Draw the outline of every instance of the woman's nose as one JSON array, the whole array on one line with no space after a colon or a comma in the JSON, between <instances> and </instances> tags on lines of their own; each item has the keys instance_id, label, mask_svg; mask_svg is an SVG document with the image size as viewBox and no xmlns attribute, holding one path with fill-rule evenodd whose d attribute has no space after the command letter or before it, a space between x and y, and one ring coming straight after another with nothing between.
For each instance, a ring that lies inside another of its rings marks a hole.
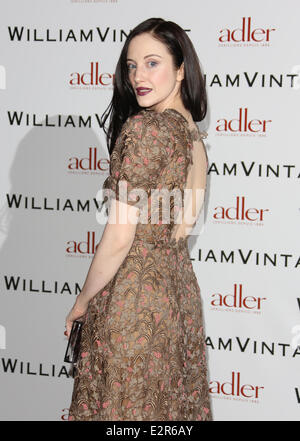
<instances>
[{"instance_id":1,"label":"woman's nose","mask_svg":"<svg viewBox=\"0 0 300 441\"><path fill-rule=\"evenodd\" d=\"M145 71L143 67L142 66L140 67L136 67L135 72L135 81L138 82L141 80L145 78Z\"/></svg>"}]
</instances>

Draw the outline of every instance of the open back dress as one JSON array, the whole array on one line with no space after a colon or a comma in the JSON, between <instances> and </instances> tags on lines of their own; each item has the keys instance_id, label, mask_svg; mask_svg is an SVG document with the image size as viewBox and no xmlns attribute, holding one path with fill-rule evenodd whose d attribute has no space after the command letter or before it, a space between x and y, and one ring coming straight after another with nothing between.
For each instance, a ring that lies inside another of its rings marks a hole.
<instances>
[{"instance_id":1,"label":"open back dress","mask_svg":"<svg viewBox=\"0 0 300 441\"><path fill-rule=\"evenodd\" d=\"M206 185L207 157L203 140L208 135L197 128L191 130L185 117L177 110L169 108L161 112L145 109L127 119L118 137L110 159L110 173L102 188L115 198L119 199L119 189L126 180L128 199L126 203L137 206L143 199L138 189L146 195L147 218L137 224L134 241L125 259L112 279L90 302L82 331L80 358L77 365L68 420L105 421L212 421L207 373L207 360L202 302L200 290L189 255L188 238L202 207ZM165 188L165 204L154 195ZM186 221L185 207L193 206L192 217ZM170 197L171 191L176 196Z\"/></svg>"}]
</instances>

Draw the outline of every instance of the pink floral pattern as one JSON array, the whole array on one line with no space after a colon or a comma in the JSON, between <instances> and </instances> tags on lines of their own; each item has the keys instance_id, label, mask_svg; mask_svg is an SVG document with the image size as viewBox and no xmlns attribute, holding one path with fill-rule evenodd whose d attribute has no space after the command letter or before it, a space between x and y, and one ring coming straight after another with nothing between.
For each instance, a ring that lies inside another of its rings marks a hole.
<instances>
[{"instance_id":1,"label":"pink floral pattern","mask_svg":"<svg viewBox=\"0 0 300 441\"><path fill-rule=\"evenodd\" d=\"M81 345L81 357L77 366L69 415L69 420L144 421L212 421L208 384L205 339L200 289L191 263L186 236L176 241L171 235L173 226L174 204L171 204L171 219L169 224L138 224L133 244L126 258L113 278L90 302L86 320L83 326ZM178 188L183 191L191 158L192 136L185 118L176 109L167 109L161 113L150 110L143 110L127 119L111 156L110 173L102 188L115 190L115 198L119 197L117 185L120 180L127 181L128 191L143 188L151 201L150 188ZM140 202L133 197L127 203L134 204Z\"/></svg>"}]
</instances>

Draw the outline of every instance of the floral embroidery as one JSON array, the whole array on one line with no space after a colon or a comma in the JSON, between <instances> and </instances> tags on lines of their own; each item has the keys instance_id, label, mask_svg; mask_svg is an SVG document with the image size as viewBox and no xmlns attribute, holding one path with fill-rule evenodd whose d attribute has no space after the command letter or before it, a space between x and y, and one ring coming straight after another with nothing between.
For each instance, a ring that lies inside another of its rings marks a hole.
<instances>
[{"instance_id":1,"label":"floral embroidery","mask_svg":"<svg viewBox=\"0 0 300 441\"><path fill-rule=\"evenodd\" d=\"M134 241L130 250L115 276L90 302L82 333L80 352L82 356L78 362L68 420L181 421L212 421L207 375L206 352L200 291L190 258L186 237L171 238L174 207L173 203L170 223L138 224ZM192 141L197 136L189 131L186 119L174 109L167 109L161 113L149 110L144 110L127 119L117 140L110 162L110 174L103 184L103 189L114 190L114 197L119 198L117 184L122 180L127 182L128 191L141 187L151 198L151 189L164 188L171 190L176 187L183 192L192 158ZM139 198L128 198L128 204L139 204Z\"/></svg>"}]
</instances>

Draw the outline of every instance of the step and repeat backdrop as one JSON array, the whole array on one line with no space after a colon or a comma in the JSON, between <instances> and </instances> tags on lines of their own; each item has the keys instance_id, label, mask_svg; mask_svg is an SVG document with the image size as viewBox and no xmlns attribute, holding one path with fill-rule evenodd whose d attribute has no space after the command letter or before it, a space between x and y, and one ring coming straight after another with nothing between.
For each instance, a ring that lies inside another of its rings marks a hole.
<instances>
[{"instance_id":1,"label":"step and repeat backdrop","mask_svg":"<svg viewBox=\"0 0 300 441\"><path fill-rule=\"evenodd\" d=\"M104 226L96 218L101 186L109 171L109 159L104 134L99 124L101 115L111 100L115 67L127 35L140 22L151 17L160 17L177 22L187 32L195 47L205 76L209 105L207 117L198 126L209 133L205 141L209 159L208 188L201 234L192 236L189 243L191 259L201 289L206 327L210 390L214 420L300 420L300 253L299 238L300 216L300 151L299 146L300 60L299 33L300 5L297 0L240 2L236 0L221 1L127 0L88 1L54 0L0 0L0 134L1 138L0 247L0 420L66 420L73 384L68 365L63 362L67 342L64 332L65 318L82 286Z\"/></svg>"}]
</instances>

